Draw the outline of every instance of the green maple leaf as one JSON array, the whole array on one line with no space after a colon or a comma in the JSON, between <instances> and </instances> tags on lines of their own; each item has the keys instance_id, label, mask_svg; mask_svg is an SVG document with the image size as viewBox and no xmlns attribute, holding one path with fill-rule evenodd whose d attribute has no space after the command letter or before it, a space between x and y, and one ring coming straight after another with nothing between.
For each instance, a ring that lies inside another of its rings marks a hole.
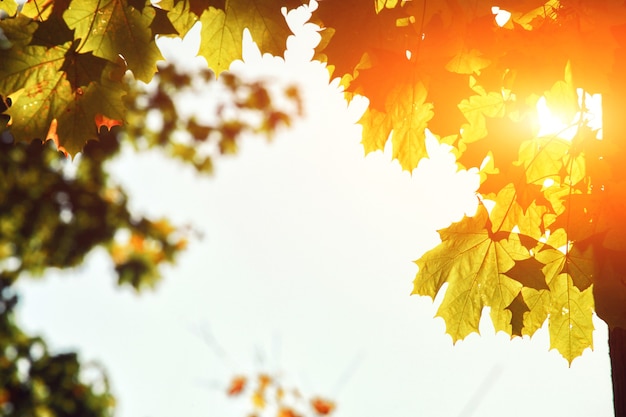
<instances>
[{"instance_id":1,"label":"green maple leaf","mask_svg":"<svg viewBox=\"0 0 626 417\"><path fill-rule=\"evenodd\" d=\"M72 0L68 9L63 13L63 17L69 28L75 29L75 39L82 39L78 51L83 52L91 52L96 56L115 62L121 54L136 78L146 82L150 81L156 71L156 61L163 58L156 44L152 33L151 26L156 14L153 7L144 7L143 11L139 11L122 0L102 0L98 1L82 0Z\"/></svg>"},{"instance_id":2,"label":"green maple leaf","mask_svg":"<svg viewBox=\"0 0 626 417\"><path fill-rule=\"evenodd\" d=\"M484 307L491 307L490 314L496 330L512 333L512 315L509 307L522 288L522 284L505 274L515 266L516 261L527 259L530 255L514 235L491 232L491 227L486 209L481 204L475 216L461 221L440 232L442 243L415 262L420 267L414 282L413 294L426 295L434 298L446 281L449 285L437 313L446 323L447 331L455 342L478 330L479 322Z\"/></svg>"},{"instance_id":3,"label":"green maple leaf","mask_svg":"<svg viewBox=\"0 0 626 417\"><path fill-rule=\"evenodd\" d=\"M226 0L224 9L211 7L203 12L200 18L202 24L200 49L199 55L205 57L210 68L218 75L223 71L228 69L233 60L242 59L242 44L243 30L247 28L262 52L266 52L275 55L282 55L286 47L286 40L291 33L281 12L281 5L272 0Z\"/></svg>"},{"instance_id":4,"label":"green maple leaf","mask_svg":"<svg viewBox=\"0 0 626 417\"><path fill-rule=\"evenodd\" d=\"M72 154L80 151L87 140L97 138L96 116L103 115L111 119L122 120L124 109L122 97L125 92L119 79L114 80L111 76L114 66L89 54L78 54L75 48L77 42L70 42L50 47L39 45L29 45L30 36L41 26L27 18L21 16L15 19L0 22L0 27L13 43L13 48L0 51L0 95L11 97L13 103L6 113L11 117L11 132L17 140L29 141L35 138L45 139L52 138L58 140L58 144Z\"/></svg>"}]
</instances>

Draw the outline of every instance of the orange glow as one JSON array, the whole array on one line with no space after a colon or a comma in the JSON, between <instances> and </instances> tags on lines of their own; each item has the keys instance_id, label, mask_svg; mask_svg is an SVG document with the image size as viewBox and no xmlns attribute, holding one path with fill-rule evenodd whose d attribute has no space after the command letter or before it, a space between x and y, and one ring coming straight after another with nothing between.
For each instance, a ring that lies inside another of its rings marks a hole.
<instances>
[{"instance_id":1,"label":"orange glow","mask_svg":"<svg viewBox=\"0 0 626 417\"><path fill-rule=\"evenodd\" d=\"M576 135L581 124L589 127L593 130L597 132L596 136L597 140L602 138L602 102L600 94L590 94L579 88L577 90L579 106L582 111L577 112L573 119L570 123L566 123L560 118L554 114L554 109L550 109L546 101L545 97L541 97L538 101L536 105L539 130L537 134L538 137L555 137L571 141Z\"/></svg>"}]
</instances>

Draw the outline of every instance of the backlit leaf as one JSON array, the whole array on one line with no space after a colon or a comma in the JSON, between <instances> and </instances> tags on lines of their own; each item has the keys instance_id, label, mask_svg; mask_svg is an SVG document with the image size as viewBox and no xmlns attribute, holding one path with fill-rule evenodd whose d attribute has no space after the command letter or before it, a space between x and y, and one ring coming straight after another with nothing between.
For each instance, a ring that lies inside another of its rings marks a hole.
<instances>
[{"instance_id":1,"label":"backlit leaf","mask_svg":"<svg viewBox=\"0 0 626 417\"><path fill-rule=\"evenodd\" d=\"M87 140L97 137L95 118L97 114L102 114L112 119L122 120L124 107L122 101L124 91L119 81L111 79L110 74L114 66L110 64L107 71L101 61L89 54L78 54L74 48L76 44L72 42L50 47L36 45L17 48L19 42L23 42L29 33L34 33L38 25L26 18L20 18L0 24L6 36L15 40L16 46L8 50L0 50L0 94L10 96L14 104L7 112L11 117L11 131L17 140L29 141L34 138L46 139L52 123L56 124L55 132L58 137L59 144L72 154L80 151ZM97 82L89 81L95 77Z\"/></svg>"},{"instance_id":2,"label":"backlit leaf","mask_svg":"<svg viewBox=\"0 0 626 417\"><path fill-rule=\"evenodd\" d=\"M434 116L432 104L425 102L427 92L423 85L418 83L414 85L400 86L389 95L389 100L386 108L391 120L393 131L391 139L393 146L392 154L400 163L404 170L411 171L417 167L418 162L427 155L425 143L425 131L428 121Z\"/></svg>"},{"instance_id":3,"label":"backlit leaf","mask_svg":"<svg viewBox=\"0 0 626 417\"><path fill-rule=\"evenodd\" d=\"M586 348L593 348L593 331L592 314L594 302L591 287L581 291L573 285L571 278L568 274L563 273L553 278L550 282L551 306L548 323L550 338L550 347L556 349L571 363L573 359L581 355Z\"/></svg>"},{"instance_id":4,"label":"backlit leaf","mask_svg":"<svg viewBox=\"0 0 626 417\"><path fill-rule=\"evenodd\" d=\"M286 48L286 40L291 33L281 12L281 5L271 0L227 0L224 9L220 9L212 7L202 13L200 20L202 24L200 49L199 54L207 59L209 67L218 75L228 68L233 61L242 58L242 44L243 30L247 28L262 52L270 53L281 56Z\"/></svg>"},{"instance_id":5,"label":"backlit leaf","mask_svg":"<svg viewBox=\"0 0 626 417\"><path fill-rule=\"evenodd\" d=\"M439 232L443 243L428 252L416 262L419 268L414 284L413 294L427 295L434 298L445 282L449 284L437 314L445 320L447 331L455 342L473 332L478 332L478 324L484 307L491 307L491 315L495 328L511 334L511 311L506 309L522 289L522 284L505 275L514 266L516 261L528 258L528 252L521 244L519 239L496 233L492 233L486 209L481 204L475 217L467 218Z\"/></svg>"},{"instance_id":6,"label":"backlit leaf","mask_svg":"<svg viewBox=\"0 0 626 417\"><path fill-rule=\"evenodd\" d=\"M156 13L153 7L145 7L142 12L128 5L125 0L101 0L97 2L86 0L72 0L70 7L63 15L68 27L75 30L75 37L82 40L78 48L79 52L91 52L96 56L115 62L121 53L136 78L146 82L150 81L156 71L156 61L163 58L156 44L150 28Z\"/></svg>"}]
</instances>

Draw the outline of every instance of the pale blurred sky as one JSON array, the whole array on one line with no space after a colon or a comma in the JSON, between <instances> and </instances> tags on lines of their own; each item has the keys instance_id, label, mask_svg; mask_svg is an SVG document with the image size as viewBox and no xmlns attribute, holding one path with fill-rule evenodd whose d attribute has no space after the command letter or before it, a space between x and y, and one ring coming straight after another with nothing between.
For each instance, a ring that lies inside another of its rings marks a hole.
<instances>
[{"instance_id":1,"label":"pale blurred sky","mask_svg":"<svg viewBox=\"0 0 626 417\"><path fill-rule=\"evenodd\" d=\"M219 160L214 177L198 177L189 167L161 158L154 151L138 155L127 149L110 166L114 180L126 186L134 212L194 225L205 237L194 241L175 267L164 269L164 280L155 291L139 295L116 287L112 265L101 250L91 254L83 266L71 271L48 273L43 280L21 280L19 321L28 331L43 333L54 349L79 349L84 360L98 360L108 369L113 389L118 398L118 417L244 417L247 404L226 398L224 390L233 374L263 371L283 375L286 385L298 387L304 394L326 395L339 403L335 417L470 417L531 416L608 417L613 415L606 327L596 320L595 348L574 361L571 368L556 351L550 351L545 328L531 340L495 335L487 319L481 327L482 336L473 335L453 346L431 300L410 295L416 270L413 261L439 241L436 231L473 208L476 179L472 174L455 172L454 158L435 144L429 147L431 158L423 161L411 177L382 151L363 157L357 121L365 103L359 102L348 108L335 82L329 86L328 73L321 64L309 62L315 41L311 25L298 27L307 17L293 15L296 37L290 38L286 60L263 56L249 44L242 62L234 63L233 70L251 77L269 76L287 83L298 80L306 101L307 117L269 143L257 138L244 138L239 155ZM168 56L189 64L197 46L195 30L184 45L171 41ZM210 333L227 354L201 336ZM194 108L208 108L201 102Z\"/></svg>"}]
</instances>

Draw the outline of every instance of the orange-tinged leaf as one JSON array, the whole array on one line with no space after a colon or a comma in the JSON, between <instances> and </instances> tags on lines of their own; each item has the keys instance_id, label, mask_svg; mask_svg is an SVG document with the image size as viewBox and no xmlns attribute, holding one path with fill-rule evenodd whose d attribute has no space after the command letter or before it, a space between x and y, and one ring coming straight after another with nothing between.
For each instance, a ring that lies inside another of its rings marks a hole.
<instances>
[{"instance_id":1,"label":"orange-tinged leaf","mask_svg":"<svg viewBox=\"0 0 626 417\"><path fill-rule=\"evenodd\" d=\"M118 120L110 118L98 112L95 116L95 123L98 129L102 128L100 127L105 127L109 130L115 126L120 126L124 123L120 120Z\"/></svg>"},{"instance_id":2,"label":"orange-tinged leaf","mask_svg":"<svg viewBox=\"0 0 626 417\"><path fill-rule=\"evenodd\" d=\"M50 124L50 126L48 132L46 136L46 140L52 140L55 144L58 150L59 151L63 153L67 158L68 154L68 153L66 149L60 144L59 139L57 132L57 126L58 124L56 119L53 119Z\"/></svg>"},{"instance_id":3,"label":"orange-tinged leaf","mask_svg":"<svg viewBox=\"0 0 626 417\"><path fill-rule=\"evenodd\" d=\"M468 123L463 125L461 134L464 142L470 143L484 138L488 134L486 117L490 118L503 117L505 113L505 100L502 93L494 92L486 92L485 89L477 84L475 78L470 78L470 86L477 94L461 101L458 105L458 107L466 118Z\"/></svg>"},{"instance_id":4,"label":"orange-tinged leaf","mask_svg":"<svg viewBox=\"0 0 626 417\"><path fill-rule=\"evenodd\" d=\"M315 397L311 399L311 405L315 412L319 415L328 415L333 412L336 406L334 402L320 397Z\"/></svg>"},{"instance_id":5,"label":"orange-tinged leaf","mask_svg":"<svg viewBox=\"0 0 626 417\"><path fill-rule=\"evenodd\" d=\"M475 49L467 50L466 49L459 51L460 52L446 64L445 69L451 72L462 74L479 74L481 70L490 64L490 60L483 57L479 51Z\"/></svg>"},{"instance_id":6,"label":"orange-tinged leaf","mask_svg":"<svg viewBox=\"0 0 626 417\"><path fill-rule=\"evenodd\" d=\"M289 408L282 407L278 410L277 417L301 417L301 415L295 412L293 409Z\"/></svg>"},{"instance_id":7,"label":"orange-tinged leaf","mask_svg":"<svg viewBox=\"0 0 626 417\"><path fill-rule=\"evenodd\" d=\"M267 374L261 372L258 376L258 382L259 386L258 391L263 392L272 382L272 377Z\"/></svg>"},{"instance_id":8,"label":"orange-tinged leaf","mask_svg":"<svg viewBox=\"0 0 626 417\"><path fill-rule=\"evenodd\" d=\"M393 145L392 155L399 161L403 169L411 171L416 167L421 159L428 156L426 149L425 140L427 124L434 114L432 103L425 103L427 92L423 84L418 83L414 85L401 85L389 94L386 109L390 116L393 129L391 140Z\"/></svg>"},{"instance_id":9,"label":"orange-tinged leaf","mask_svg":"<svg viewBox=\"0 0 626 417\"><path fill-rule=\"evenodd\" d=\"M245 388L247 382L247 378L244 376L235 376L231 381L229 386L227 389L227 395L232 396L240 394Z\"/></svg>"}]
</instances>

